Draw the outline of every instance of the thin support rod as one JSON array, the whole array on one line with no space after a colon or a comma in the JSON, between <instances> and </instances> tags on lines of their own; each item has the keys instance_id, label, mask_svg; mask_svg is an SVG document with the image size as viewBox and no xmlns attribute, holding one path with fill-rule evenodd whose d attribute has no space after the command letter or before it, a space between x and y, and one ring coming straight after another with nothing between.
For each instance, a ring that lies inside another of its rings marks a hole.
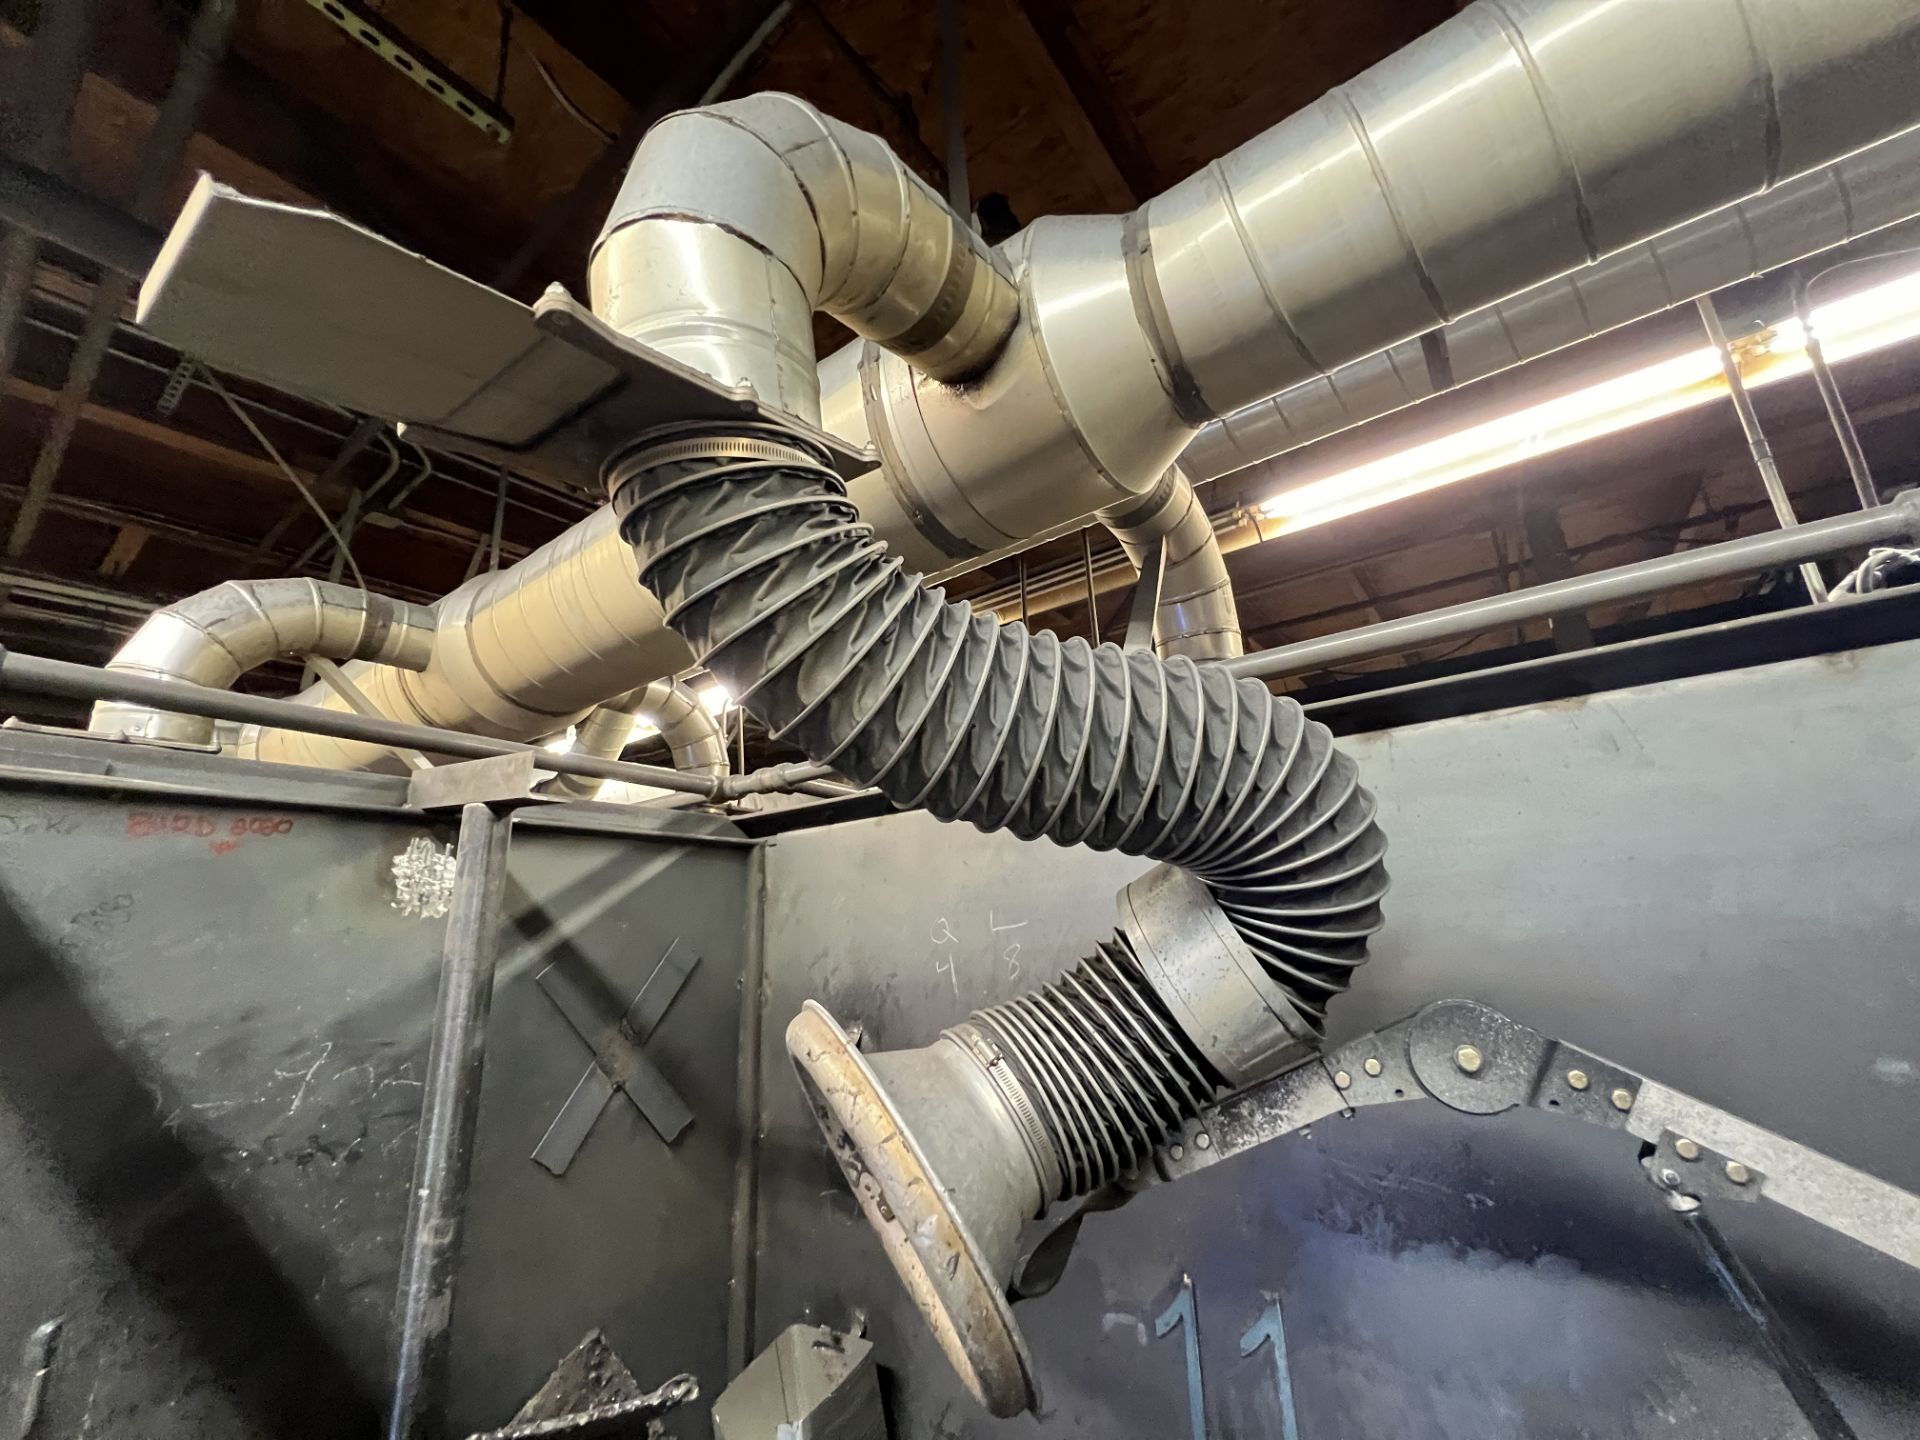
<instances>
[{"instance_id":1,"label":"thin support rod","mask_svg":"<svg viewBox=\"0 0 1920 1440\"><path fill-rule=\"evenodd\" d=\"M18 653L0 646L0 699L27 696L89 702L115 700L178 713L358 741L391 749L414 749L468 759L532 752L536 768L552 773L574 774L675 791L716 801L747 795L788 791L841 795L847 787L825 779L835 773L830 765L782 764L743 774L705 777L664 767L547 751L542 747L193 684Z\"/></svg>"},{"instance_id":2,"label":"thin support rod","mask_svg":"<svg viewBox=\"0 0 1920 1440\"><path fill-rule=\"evenodd\" d=\"M1752 1275L1701 1205L1677 1214L1713 1277L1757 1338L1793 1400L1819 1440L1856 1440L1855 1432L1825 1390L1778 1313L1771 1306Z\"/></svg>"},{"instance_id":3,"label":"thin support rod","mask_svg":"<svg viewBox=\"0 0 1920 1440\"><path fill-rule=\"evenodd\" d=\"M964 118L963 84L964 31L960 0L937 0L940 102L942 113L948 203L954 214L965 220L971 213Z\"/></svg>"},{"instance_id":4,"label":"thin support rod","mask_svg":"<svg viewBox=\"0 0 1920 1440\"><path fill-rule=\"evenodd\" d=\"M1879 504L1878 491L1862 446L1815 328L1808 286L1804 277L1795 275L1791 287L1792 301L1804 335L1804 345L1811 373L1863 509Z\"/></svg>"},{"instance_id":5,"label":"thin support rod","mask_svg":"<svg viewBox=\"0 0 1920 1440\"><path fill-rule=\"evenodd\" d=\"M490 535L490 549L489 572L497 572L500 568L502 539L508 492L509 472L506 466L501 465L498 474L498 483Z\"/></svg>"},{"instance_id":6,"label":"thin support rod","mask_svg":"<svg viewBox=\"0 0 1920 1440\"><path fill-rule=\"evenodd\" d=\"M1083 529L1081 533L1083 570L1088 605L1091 643L1097 647L1101 642L1098 608L1098 592L1089 530Z\"/></svg>"},{"instance_id":7,"label":"thin support rod","mask_svg":"<svg viewBox=\"0 0 1920 1440\"><path fill-rule=\"evenodd\" d=\"M1745 381L1711 296L1703 294L1694 301L1708 336L1717 351L1733 405L1757 471L1780 526L1791 529L1799 523L1792 502L1754 407ZM1823 604L1828 598L1828 590L1816 563L1807 560L1799 568L1812 601Z\"/></svg>"},{"instance_id":8,"label":"thin support rod","mask_svg":"<svg viewBox=\"0 0 1920 1440\"><path fill-rule=\"evenodd\" d=\"M453 886L425 1082L394 1320L393 1392L387 1431L388 1440L418 1440L435 1432L443 1407L457 1265L462 1244L489 1015L498 955L510 817L479 803L462 807Z\"/></svg>"},{"instance_id":9,"label":"thin support rod","mask_svg":"<svg viewBox=\"0 0 1920 1440\"><path fill-rule=\"evenodd\" d=\"M198 685L0 650L0 697L34 696L79 701L117 700L180 713L353 740L390 748L410 748L469 759L533 751L537 768L550 772L586 775L706 796L713 796L717 782L668 768L549 752L535 746Z\"/></svg>"},{"instance_id":10,"label":"thin support rod","mask_svg":"<svg viewBox=\"0 0 1920 1440\"><path fill-rule=\"evenodd\" d=\"M1636 563L1275 648L1221 663L1233 674L1267 678L1289 676L1420 648L1426 645L1536 620L1569 610L1642 599L1686 585L1753 573L1878 545L1911 543L1920 533L1920 499L1905 497L1890 504L1745 538L1660 556Z\"/></svg>"},{"instance_id":11,"label":"thin support rod","mask_svg":"<svg viewBox=\"0 0 1920 1440\"><path fill-rule=\"evenodd\" d=\"M1023 626L1030 624L1029 593L1029 576L1027 560L1024 551L1017 559L1017 574L1019 609L1020 620Z\"/></svg>"}]
</instances>

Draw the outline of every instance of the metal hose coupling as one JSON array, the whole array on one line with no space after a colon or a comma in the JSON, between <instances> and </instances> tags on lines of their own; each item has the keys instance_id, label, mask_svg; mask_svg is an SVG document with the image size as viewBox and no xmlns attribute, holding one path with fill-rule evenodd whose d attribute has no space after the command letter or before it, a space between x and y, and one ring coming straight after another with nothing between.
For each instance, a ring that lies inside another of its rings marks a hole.
<instances>
[{"instance_id":1,"label":"metal hose coupling","mask_svg":"<svg viewBox=\"0 0 1920 1440\"><path fill-rule=\"evenodd\" d=\"M1037 1403L1034 1376L1005 1294L1020 1225L1055 1201L1097 1189L1132 1171L1217 1092L1256 1081L1317 1041L1329 999L1345 988L1381 918L1385 844L1354 766L1296 703L1209 666L995 623L908 576L849 503L843 483L809 441L771 426L657 432L625 453L607 475L622 530L671 627L770 733L905 807L1021 836L1116 850L1165 862L1122 892L1116 936L1056 982L975 1014L926 1047L864 1056L825 1009L811 1001L788 1029L788 1047L826 1137L890 1257L963 1380L994 1413L1011 1414Z\"/></svg>"}]
</instances>

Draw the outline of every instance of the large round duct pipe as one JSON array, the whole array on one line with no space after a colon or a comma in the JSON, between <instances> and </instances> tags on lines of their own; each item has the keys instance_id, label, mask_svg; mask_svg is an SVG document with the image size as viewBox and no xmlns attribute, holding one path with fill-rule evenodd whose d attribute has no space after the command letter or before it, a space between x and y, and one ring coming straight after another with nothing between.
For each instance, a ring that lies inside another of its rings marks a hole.
<instances>
[{"instance_id":1,"label":"large round duct pipe","mask_svg":"<svg viewBox=\"0 0 1920 1440\"><path fill-rule=\"evenodd\" d=\"M1189 432L1167 394L1178 393L1187 416L1281 390L1303 365L1293 334L1334 377L1327 419L1293 424L1296 436L1367 419L1377 374L1387 396L1418 391L1426 367L1407 368L1417 344L1347 371L1336 368L1463 312L1576 267L1606 246L1628 246L1815 164L1835 169L1671 236L1534 295L1564 301L1537 333L1580 339L1585 308L1596 330L1913 213L1912 174L1893 146L1920 146L1911 136L1836 166L1849 152L1920 121L1920 91L1911 86L1920 16L1899 0L1839 0L1812 13L1789 1L1535 0L1534 4L1472 7L1418 44L1149 205L1119 234L1119 222L1044 220L1006 248L1023 310L999 361L966 387L915 379L912 367L854 346L821 364L827 425L878 447L883 465L852 488L863 517L911 565L937 578L1148 491ZM382 714L524 738L552 732L612 695L692 662L637 581L607 518L598 515L487 584L500 616L493 633L461 638L430 684L375 666L358 678ZM336 767L375 763L375 751L268 733L263 757ZM1235 335L1236 377L1194 403L1196 352L1209 376L1222 370L1223 325ZM1185 463L1197 480L1253 452L1216 447ZM1251 317L1298 313L1302 328L1261 339ZM1175 294L1201 308L1151 344ZM1456 381L1475 372L1470 346L1450 342ZM1427 177L1474 177L1471 200L1450 184L1425 188ZM587 597L570 618L553 613L554 593ZM1488 265L1481 282L1462 282L1463 256ZM1205 233L1194 210L1210 195L1217 230ZM590 610L621 623L574 629ZM1490 339L1517 313L1487 313ZM1305 156L1315 168L1286 181L1286 166ZM1420 198L1394 219L1409 178ZM595 263L605 273L619 250L603 244ZM1327 327L1348 299L1355 319ZM544 592L520 605L522 584ZM1439 240L1440 265L1421 258Z\"/></svg>"},{"instance_id":2,"label":"large round duct pipe","mask_svg":"<svg viewBox=\"0 0 1920 1440\"><path fill-rule=\"evenodd\" d=\"M1181 466L1198 482L1220 477L1715 292L1920 216L1920 130L1912 130L1559 277L1420 336L1340 367L1203 425L1182 453Z\"/></svg>"},{"instance_id":3,"label":"large round duct pipe","mask_svg":"<svg viewBox=\"0 0 1920 1440\"><path fill-rule=\"evenodd\" d=\"M278 656L318 656L339 660L357 659L393 667L399 672L421 669L434 651L435 615L429 608L310 578L226 582L155 612L115 655L106 668L226 689L249 671ZM213 720L104 700L93 707L89 731L197 745L212 744L215 729Z\"/></svg>"}]
</instances>

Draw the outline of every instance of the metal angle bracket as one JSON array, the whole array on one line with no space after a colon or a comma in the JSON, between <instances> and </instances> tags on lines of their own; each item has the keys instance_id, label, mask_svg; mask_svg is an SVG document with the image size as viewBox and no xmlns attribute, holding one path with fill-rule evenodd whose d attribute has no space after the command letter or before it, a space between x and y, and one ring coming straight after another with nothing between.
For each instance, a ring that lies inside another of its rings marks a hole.
<instances>
[{"instance_id":1,"label":"metal angle bracket","mask_svg":"<svg viewBox=\"0 0 1920 1440\"><path fill-rule=\"evenodd\" d=\"M538 330L607 368L615 378L578 408L526 444L510 445L410 422L401 425L404 436L415 443L471 455L529 473L563 476L572 483L595 488L609 463L647 432L691 422L770 423L795 432L823 447L840 478L849 480L874 468L878 458L871 448L853 446L831 433L762 404L750 385L728 386L612 329L555 283L532 305L532 322ZM505 386L525 383L510 371L491 382Z\"/></svg>"},{"instance_id":2,"label":"metal angle bracket","mask_svg":"<svg viewBox=\"0 0 1920 1440\"><path fill-rule=\"evenodd\" d=\"M564 1174L615 1092L623 1092L664 1142L672 1145L693 1122L693 1113L640 1047L657 1027L699 962L698 955L680 952L677 942L671 945L623 1012L615 1014L604 987L571 960L557 960L541 971L536 982L593 1052L593 1058L530 1157L556 1177Z\"/></svg>"},{"instance_id":3,"label":"metal angle bracket","mask_svg":"<svg viewBox=\"0 0 1920 1440\"><path fill-rule=\"evenodd\" d=\"M699 1397L698 1383L691 1374L678 1374L651 1392L643 1392L632 1373L599 1329L594 1329L559 1363L546 1381L506 1426L470 1435L469 1440L645 1440L664 1434L659 1424L662 1417Z\"/></svg>"},{"instance_id":4,"label":"metal angle bracket","mask_svg":"<svg viewBox=\"0 0 1920 1440\"><path fill-rule=\"evenodd\" d=\"M748 386L727 386L609 328L556 284L532 308L330 212L248 197L203 176L193 189L142 285L136 320L144 329L214 367L404 426L410 440L487 460L591 495L600 493L605 465L646 432L689 422L775 422L818 443L844 480L873 469L876 455L763 405Z\"/></svg>"},{"instance_id":5,"label":"metal angle bracket","mask_svg":"<svg viewBox=\"0 0 1920 1440\"><path fill-rule=\"evenodd\" d=\"M547 797L531 793L531 787L540 778L533 751L528 750L412 770L408 783L408 806L423 810L457 809L469 803L487 804L496 808L552 802Z\"/></svg>"}]
</instances>

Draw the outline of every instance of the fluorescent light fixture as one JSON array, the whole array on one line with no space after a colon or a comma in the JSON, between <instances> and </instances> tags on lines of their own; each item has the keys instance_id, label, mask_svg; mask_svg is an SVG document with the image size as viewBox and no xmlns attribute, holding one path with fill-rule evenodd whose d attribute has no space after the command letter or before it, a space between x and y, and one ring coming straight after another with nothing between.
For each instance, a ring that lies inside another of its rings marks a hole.
<instances>
[{"instance_id":1,"label":"fluorescent light fixture","mask_svg":"<svg viewBox=\"0 0 1920 1440\"><path fill-rule=\"evenodd\" d=\"M1704 346L1367 463L1286 490L1258 504L1263 540L1322 524L1725 398L1729 392L1715 348ZM1920 336L1920 271L1818 307L1811 318L1829 361L1838 363ZM1748 388L1759 388L1809 373L1805 331L1797 319L1788 319L1735 344L1735 355Z\"/></svg>"}]
</instances>

